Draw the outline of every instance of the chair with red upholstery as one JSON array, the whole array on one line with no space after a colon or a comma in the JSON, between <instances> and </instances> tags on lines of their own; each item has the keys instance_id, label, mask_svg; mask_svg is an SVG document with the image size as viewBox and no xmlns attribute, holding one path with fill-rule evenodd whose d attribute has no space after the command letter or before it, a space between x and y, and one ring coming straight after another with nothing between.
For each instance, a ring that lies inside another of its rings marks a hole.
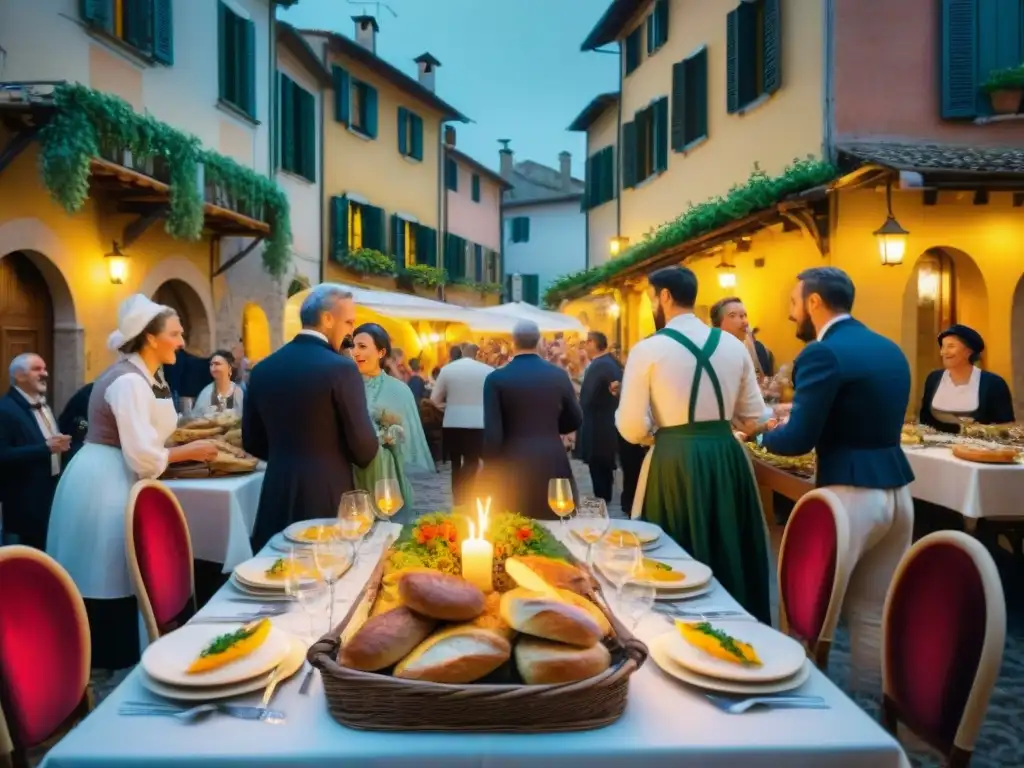
<instances>
[{"instance_id":1,"label":"chair with red upholstery","mask_svg":"<svg viewBox=\"0 0 1024 768\"><path fill-rule=\"evenodd\" d=\"M150 642L176 628L195 608L193 556L188 526L177 499L167 486L157 480L141 480L132 487L126 510L126 545L129 570Z\"/></svg>"},{"instance_id":2,"label":"chair with red upholstery","mask_svg":"<svg viewBox=\"0 0 1024 768\"><path fill-rule=\"evenodd\" d=\"M91 662L90 630L84 602L69 574L55 561L44 553L33 548L15 545L0 547L0 667L0 719L6 722L10 745L13 764L17 768L29 765L27 751L68 728L89 711L91 704L88 692Z\"/></svg>"},{"instance_id":3,"label":"chair with red upholstery","mask_svg":"<svg viewBox=\"0 0 1024 768\"><path fill-rule=\"evenodd\" d=\"M778 569L780 628L805 645L809 656L820 669L826 670L834 632L839 619L845 585L848 578L849 525L846 511L838 496L826 489L816 489L805 494L796 505L785 528L779 554Z\"/></svg>"},{"instance_id":4,"label":"chair with red upholstery","mask_svg":"<svg viewBox=\"0 0 1024 768\"><path fill-rule=\"evenodd\" d=\"M965 768L969 763L1001 665L1006 633L1005 598L996 564L986 548L970 535L956 531L942 531L930 534L915 543L901 560L887 594L883 615L882 664L883 686L882 723L895 735L899 722L930 746L945 754L949 768Z\"/></svg>"}]
</instances>

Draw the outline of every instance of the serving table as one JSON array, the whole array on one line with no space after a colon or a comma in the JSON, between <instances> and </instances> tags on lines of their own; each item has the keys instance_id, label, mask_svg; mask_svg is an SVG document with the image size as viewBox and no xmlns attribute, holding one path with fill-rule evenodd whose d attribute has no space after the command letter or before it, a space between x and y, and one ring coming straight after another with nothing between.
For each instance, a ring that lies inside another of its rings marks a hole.
<instances>
[{"instance_id":1,"label":"serving table","mask_svg":"<svg viewBox=\"0 0 1024 768\"><path fill-rule=\"evenodd\" d=\"M302 768L382 766L408 768L535 768L570 760L590 768L641 766L645 768L770 768L899 768L910 765L895 739L851 701L815 667L801 692L823 696L832 708L825 710L768 710L728 716L709 704L699 692L686 688L662 673L651 659L631 679L628 707L622 718L609 727L589 732L540 734L406 733L358 731L343 727L329 717L321 682L316 678L306 696L298 692L305 670L279 685L272 707L285 713L286 721L277 725L216 716L187 725L165 717L121 717L117 710L123 701L158 700L143 687L136 669L97 709L49 752L43 768L234 768L268 766ZM353 603L374 568L383 543L401 526L381 523L364 546L358 563L338 582L336 616ZM634 630L646 642L672 628L668 620L652 612ZM688 601L689 607L739 607L717 582L709 595ZM245 604L228 602L232 589L226 586L199 615L245 610ZM272 621L281 628L308 636L308 620L299 608ZM650 556L665 560L687 559L687 554L665 536ZM247 703L259 704L259 694L248 697ZM574 552L582 556L582 546L573 546Z\"/></svg>"}]
</instances>

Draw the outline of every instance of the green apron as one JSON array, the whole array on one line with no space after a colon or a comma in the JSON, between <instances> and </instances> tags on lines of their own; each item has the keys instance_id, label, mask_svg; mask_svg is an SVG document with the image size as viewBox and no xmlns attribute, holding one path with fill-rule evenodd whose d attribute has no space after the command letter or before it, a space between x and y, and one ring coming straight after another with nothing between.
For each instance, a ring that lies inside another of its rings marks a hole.
<instances>
[{"instance_id":1,"label":"green apron","mask_svg":"<svg viewBox=\"0 0 1024 768\"><path fill-rule=\"evenodd\" d=\"M687 424L657 428L650 464L643 509L645 519L659 525L696 559L708 565L724 588L747 610L759 620L770 625L769 568L766 528L752 470L744 449L734 436L730 424L726 419L721 386L709 359L720 341L721 330L713 328L702 350L674 329L663 329L658 332L679 343L696 358L697 366L691 386ZM714 389L719 411L719 420L696 422L697 398L703 372Z\"/></svg>"}]
</instances>

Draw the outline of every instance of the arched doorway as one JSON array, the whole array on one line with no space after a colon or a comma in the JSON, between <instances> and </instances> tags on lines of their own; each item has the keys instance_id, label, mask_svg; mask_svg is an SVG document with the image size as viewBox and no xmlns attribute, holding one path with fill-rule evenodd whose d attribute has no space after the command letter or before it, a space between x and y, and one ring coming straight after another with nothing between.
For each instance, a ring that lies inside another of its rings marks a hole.
<instances>
[{"instance_id":1,"label":"arched doorway","mask_svg":"<svg viewBox=\"0 0 1024 768\"><path fill-rule=\"evenodd\" d=\"M1013 379L1011 386L1015 399L1014 406L1017 420L1024 420L1024 274L1018 282L1014 293L1011 316L1010 338L1012 359L1011 359Z\"/></svg>"},{"instance_id":2,"label":"arched doorway","mask_svg":"<svg viewBox=\"0 0 1024 768\"><path fill-rule=\"evenodd\" d=\"M18 355L31 352L38 354L45 360L50 369L52 379L50 389L52 401L58 373L54 358L54 309L49 287L42 273L32 262L28 255L22 252L15 252L0 258L0 353L2 357L0 369L0 390L5 392L11 384L8 370L10 361Z\"/></svg>"},{"instance_id":3,"label":"arched doorway","mask_svg":"<svg viewBox=\"0 0 1024 768\"><path fill-rule=\"evenodd\" d=\"M213 352L210 323L202 299L188 283L177 279L170 279L161 284L152 296L153 301L173 308L178 314L184 329L187 349L191 354L202 357Z\"/></svg>"},{"instance_id":4,"label":"arched doorway","mask_svg":"<svg viewBox=\"0 0 1024 768\"><path fill-rule=\"evenodd\" d=\"M245 354L252 365L269 355L272 348L269 322L266 314L261 307L253 303L248 303L243 310L242 339Z\"/></svg>"}]
</instances>

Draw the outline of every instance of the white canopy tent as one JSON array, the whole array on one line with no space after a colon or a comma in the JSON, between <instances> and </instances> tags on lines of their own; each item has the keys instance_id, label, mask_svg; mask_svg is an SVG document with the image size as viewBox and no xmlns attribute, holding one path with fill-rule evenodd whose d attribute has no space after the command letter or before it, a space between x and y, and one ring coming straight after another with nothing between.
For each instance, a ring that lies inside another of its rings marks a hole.
<instances>
[{"instance_id":1,"label":"white canopy tent","mask_svg":"<svg viewBox=\"0 0 1024 768\"><path fill-rule=\"evenodd\" d=\"M562 332L586 333L587 328L577 319L561 313L541 309L524 302L512 302L504 304L480 309L479 312L513 318L517 320L524 319L535 321L543 333Z\"/></svg>"}]
</instances>

